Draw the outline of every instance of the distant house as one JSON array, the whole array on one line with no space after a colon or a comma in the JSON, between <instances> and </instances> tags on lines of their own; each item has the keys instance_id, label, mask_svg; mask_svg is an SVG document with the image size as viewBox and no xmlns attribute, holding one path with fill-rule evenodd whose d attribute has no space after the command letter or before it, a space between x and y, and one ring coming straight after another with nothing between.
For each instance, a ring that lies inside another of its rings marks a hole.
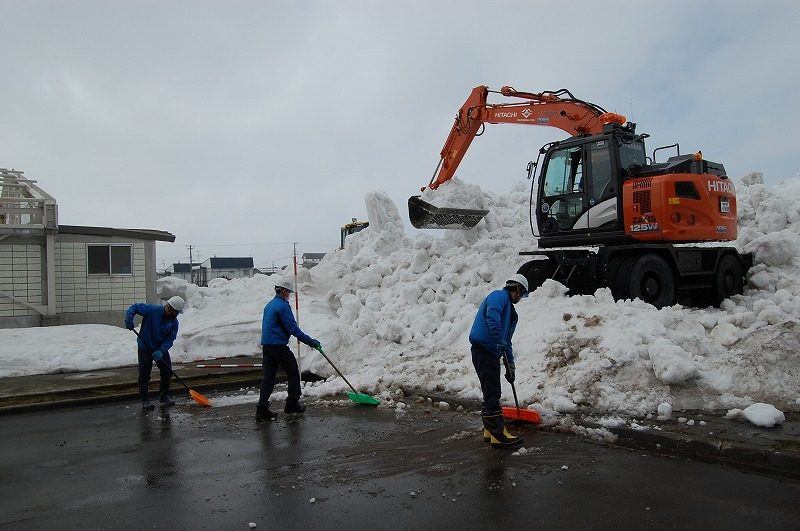
<instances>
[{"instance_id":1,"label":"distant house","mask_svg":"<svg viewBox=\"0 0 800 531\"><path fill-rule=\"evenodd\" d=\"M251 278L254 274L254 262L252 257L213 257L206 260L200 264L199 269L195 271L195 283L201 286L207 286L209 281L215 278L224 278L230 280L238 278Z\"/></svg>"},{"instance_id":2,"label":"distant house","mask_svg":"<svg viewBox=\"0 0 800 531\"><path fill-rule=\"evenodd\" d=\"M199 263L174 263L165 270L164 276L171 276L183 279L188 282L193 282L194 279L192 273L192 269L194 269L196 273L201 264Z\"/></svg>"},{"instance_id":3,"label":"distant house","mask_svg":"<svg viewBox=\"0 0 800 531\"><path fill-rule=\"evenodd\" d=\"M256 268L254 270L254 274L263 274L269 276L279 272L283 269L275 266L269 266L260 269Z\"/></svg>"},{"instance_id":4,"label":"distant house","mask_svg":"<svg viewBox=\"0 0 800 531\"><path fill-rule=\"evenodd\" d=\"M168 231L61 225L57 224L58 210L56 200L20 172L0 168L0 328L28 327L47 325L92 323L122 325L125 312L130 304L141 301L157 303L155 242L176 240Z\"/></svg>"},{"instance_id":5,"label":"distant house","mask_svg":"<svg viewBox=\"0 0 800 531\"><path fill-rule=\"evenodd\" d=\"M313 268L321 262L324 257L326 253L303 253L301 257L301 264L304 268L309 269Z\"/></svg>"}]
</instances>

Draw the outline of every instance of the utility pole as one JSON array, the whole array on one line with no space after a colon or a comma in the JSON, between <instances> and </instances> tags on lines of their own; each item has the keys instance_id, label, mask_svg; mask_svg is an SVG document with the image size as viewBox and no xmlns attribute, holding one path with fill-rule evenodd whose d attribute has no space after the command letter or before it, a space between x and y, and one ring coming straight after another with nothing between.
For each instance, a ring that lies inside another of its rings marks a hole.
<instances>
[{"instance_id":1,"label":"utility pole","mask_svg":"<svg viewBox=\"0 0 800 531\"><path fill-rule=\"evenodd\" d=\"M188 246L189 254L190 275L190 279L191 283L195 283L193 266L192 251L193 247L194 246L190 245Z\"/></svg>"}]
</instances>

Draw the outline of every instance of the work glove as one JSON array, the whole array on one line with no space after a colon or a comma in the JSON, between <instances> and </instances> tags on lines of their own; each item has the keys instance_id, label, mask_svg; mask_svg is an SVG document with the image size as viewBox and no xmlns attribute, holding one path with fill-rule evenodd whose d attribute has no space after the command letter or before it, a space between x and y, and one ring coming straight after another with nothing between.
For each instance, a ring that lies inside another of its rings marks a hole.
<instances>
[{"instance_id":1,"label":"work glove","mask_svg":"<svg viewBox=\"0 0 800 531\"><path fill-rule=\"evenodd\" d=\"M505 377L508 382L513 384L515 381L515 365L513 362L509 362L506 366L506 370Z\"/></svg>"},{"instance_id":2,"label":"work glove","mask_svg":"<svg viewBox=\"0 0 800 531\"><path fill-rule=\"evenodd\" d=\"M501 360L505 363L506 356L507 352L507 348L505 344L503 343L499 343L498 342L497 347L498 354Z\"/></svg>"},{"instance_id":3,"label":"work glove","mask_svg":"<svg viewBox=\"0 0 800 531\"><path fill-rule=\"evenodd\" d=\"M134 328L134 322L131 318L131 320L126 319L125 322L125 327L129 330L133 330Z\"/></svg>"},{"instance_id":4,"label":"work glove","mask_svg":"<svg viewBox=\"0 0 800 531\"><path fill-rule=\"evenodd\" d=\"M161 361L163 357L163 355L162 351L158 350L160 351L154 351L152 355L153 359L157 362Z\"/></svg>"},{"instance_id":5,"label":"work glove","mask_svg":"<svg viewBox=\"0 0 800 531\"><path fill-rule=\"evenodd\" d=\"M310 344L311 347L317 350L321 350L322 347L320 342L318 340L314 339L313 338Z\"/></svg>"}]
</instances>

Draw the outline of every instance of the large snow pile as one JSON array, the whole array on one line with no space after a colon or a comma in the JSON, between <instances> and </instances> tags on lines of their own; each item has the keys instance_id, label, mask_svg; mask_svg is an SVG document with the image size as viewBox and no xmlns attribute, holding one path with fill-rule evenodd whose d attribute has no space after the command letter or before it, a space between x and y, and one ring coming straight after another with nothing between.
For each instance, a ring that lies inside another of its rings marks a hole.
<instances>
[{"instance_id":1,"label":"large snow pile","mask_svg":"<svg viewBox=\"0 0 800 531\"><path fill-rule=\"evenodd\" d=\"M721 309L694 309L677 305L659 310L640 301L615 301L605 288L590 296L566 297L564 286L550 280L516 306L521 319L513 342L517 368L517 390L520 401L567 413L582 407L596 413L655 414L664 402L676 409L710 410L744 408L758 401L773 404L784 411L800 410L800 367L798 337L800 277L800 177L771 188L764 185L760 174L750 174L737 183L740 229L736 247L756 257L745 294L723 302ZM349 236L344 250L329 253L315 269L299 271L300 326L320 342L358 390L379 394L398 386L475 400L480 398L479 385L470 362L468 332L480 301L493 289L498 289L525 259L517 253L537 247L529 226L529 189L523 181L503 196L452 180L425 198L438 206L463 206L491 211L473 230L406 234L397 208L383 192L366 195L370 228ZM261 309L273 291L270 277L218 282L203 289L172 278L159 281L162 297L180 293L188 301L172 356L177 359L259 353ZM300 350L302 367L327 376L335 374L320 355L304 347ZM344 390L342 379L334 378L307 388L303 392L310 396ZM512 401L510 387L504 385L504 401Z\"/></svg>"}]
</instances>

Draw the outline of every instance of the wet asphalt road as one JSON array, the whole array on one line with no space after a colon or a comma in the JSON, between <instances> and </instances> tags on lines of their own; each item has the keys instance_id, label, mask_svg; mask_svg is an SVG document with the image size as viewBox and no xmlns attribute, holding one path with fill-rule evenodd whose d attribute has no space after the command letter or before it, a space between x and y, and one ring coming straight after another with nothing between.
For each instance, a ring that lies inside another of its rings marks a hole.
<instances>
[{"instance_id":1,"label":"wet asphalt road","mask_svg":"<svg viewBox=\"0 0 800 531\"><path fill-rule=\"evenodd\" d=\"M257 425L252 419L254 403L202 409L183 399L175 408L143 414L134 403L0 417L0 529L198 529L245 530L252 521L261 529L511 529L791 529L800 527L800 483L743 472L720 465L654 456L590 443L573 436L521 429L529 453L522 456L492 449L480 437L478 416L413 407L400 417L392 409L311 406L305 415Z\"/></svg>"}]
</instances>

